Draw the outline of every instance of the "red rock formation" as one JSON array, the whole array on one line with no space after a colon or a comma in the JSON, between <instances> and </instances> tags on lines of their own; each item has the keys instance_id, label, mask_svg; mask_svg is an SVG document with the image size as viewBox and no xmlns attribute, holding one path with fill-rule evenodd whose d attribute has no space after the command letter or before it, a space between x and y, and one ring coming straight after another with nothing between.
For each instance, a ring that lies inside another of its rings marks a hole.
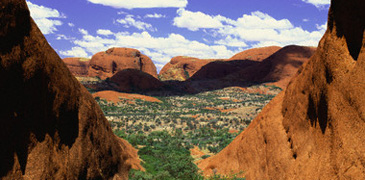
<instances>
[{"instance_id":1,"label":"red rock formation","mask_svg":"<svg viewBox=\"0 0 365 180\"><path fill-rule=\"evenodd\" d=\"M90 59L84 58L64 58L63 60L66 65L74 76L79 76L83 77L88 76L88 72Z\"/></svg>"},{"instance_id":2,"label":"red rock formation","mask_svg":"<svg viewBox=\"0 0 365 180\"><path fill-rule=\"evenodd\" d=\"M189 57L182 56L179 56L172 58L170 62L165 65L161 70L159 74L159 78L164 81L171 80L184 81L188 79L188 78L192 76L204 66L209 63L216 60L210 59L201 59Z\"/></svg>"},{"instance_id":3,"label":"red rock formation","mask_svg":"<svg viewBox=\"0 0 365 180\"><path fill-rule=\"evenodd\" d=\"M157 72L156 68L154 64L150 58L142 54L136 49L124 48L111 48L104 52L100 52L94 55L90 61L89 76L98 76L102 79L107 79L105 78L111 77L116 74L116 73L125 69L133 69L140 70L153 76L157 78Z\"/></svg>"},{"instance_id":4,"label":"red rock formation","mask_svg":"<svg viewBox=\"0 0 365 180\"><path fill-rule=\"evenodd\" d=\"M130 152L126 152L128 148L116 138L111 129L101 110L87 90L75 79L57 54L50 46L30 16L25 0L1 0L0 5L0 105L0 168L0 179L127 179L129 170L132 166Z\"/></svg>"},{"instance_id":5,"label":"red rock formation","mask_svg":"<svg viewBox=\"0 0 365 180\"><path fill-rule=\"evenodd\" d=\"M130 92L136 92L147 91L158 90L162 88L163 87L163 83L151 75L138 70L132 69L128 69L117 72L114 76L110 78L110 81L115 83L117 84L117 88L119 91Z\"/></svg>"},{"instance_id":6,"label":"red rock formation","mask_svg":"<svg viewBox=\"0 0 365 180\"><path fill-rule=\"evenodd\" d=\"M220 76L221 73L219 73L216 71L226 71L228 72L227 68L235 68L233 69L241 68L236 66L237 64L227 67L226 68L227 64L223 64L219 62L223 61L244 60L256 61L260 61L268 57L281 48L273 45L269 47L259 48L250 49L237 54L229 59L224 59L220 60L214 59L201 59L190 57L179 56L172 58L170 62L165 65L161 70L159 74L159 78L164 81L169 80L173 80L184 81L193 76L196 72L200 71L202 67L212 62L219 61L218 64L218 66L222 65L226 67L218 67L210 70L210 78ZM216 74L213 73L217 72Z\"/></svg>"},{"instance_id":7,"label":"red rock formation","mask_svg":"<svg viewBox=\"0 0 365 180\"><path fill-rule=\"evenodd\" d=\"M288 84L291 78L295 75L299 68L304 63L315 53L316 48L310 47L290 45L283 48L279 50L275 53L261 62L262 63L257 63L250 67L242 70L235 74L235 78L246 79L247 81L263 83L271 82L271 84L275 85L284 89Z\"/></svg>"},{"instance_id":8,"label":"red rock formation","mask_svg":"<svg viewBox=\"0 0 365 180\"><path fill-rule=\"evenodd\" d=\"M316 48L292 45L282 48L262 61L262 58L275 51L278 47L259 48L245 51L236 56L236 58L245 57L245 59L239 60L233 60L234 58L224 61L217 61L209 63L200 69L190 80L222 79L226 82L227 81L233 82L238 81L242 81L260 83L270 83L280 87L285 88L289 81L297 71L299 67L311 57L314 53Z\"/></svg>"},{"instance_id":9,"label":"red rock formation","mask_svg":"<svg viewBox=\"0 0 365 180\"><path fill-rule=\"evenodd\" d=\"M365 82L365 38L364 34L365 22L365 1L361 0L348 1L344 0L333 0L329 13L328 29L321 41L314 56L303 66L289 84L286 90L281 93L270 102L244 132L239 135L231 144L217 155L203 161L198 165L207 174L212 173L213 168L218 173L228 174L232 171L235 172L244 171L247 179L365 179Z\"/></svg>"},{"instance_id":10,"label":"red rock formation","mask_svg":"<svg viewBox=\"0 0 365 180\"><path fill-rule=\"evenodd\" d=\"M227 60L246 60L257 61L261 61L267 58L282 48L278 46L268 46L270 47L265 47L255 48L243 51L235 55L229 59Z\"/></svg>"}]
</instances>

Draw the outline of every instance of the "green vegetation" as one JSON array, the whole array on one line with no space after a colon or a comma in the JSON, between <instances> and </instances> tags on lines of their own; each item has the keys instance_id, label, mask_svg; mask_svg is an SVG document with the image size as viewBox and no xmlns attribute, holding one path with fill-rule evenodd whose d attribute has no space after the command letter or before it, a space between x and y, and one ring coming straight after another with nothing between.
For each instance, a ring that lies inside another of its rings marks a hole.
<instances>
[{"instance_id":1,"label":"green vegetation","mask_svg":"<svg viewBox=\"0 0 365 180\"><path fill-rule=\"evenodd\" d=\"M152 102L136 99L121 99L119 103L115 104L99 98L95 98L109 121L113 130L116 135L125 139L136 148L146 170L145 172L133 170L130 173L129 178L133 180L166 180L189 179L203 180L204 178L199 171L198 167L194 164L194 160L205 159L219 152L229 144L243 130L247 127L252 120L261 110L281 89L277 87L264 85L260 85L247 88L240 88L234 87L191 95L175 96L153 96L162 102ZM207 179L216 180L224 179L239 180L245 179L238 177L242 174L234 174L228 177L216 174ZM190 150L196 146L205 154L195 157L191 157Z\"/></svg>"},{"instance_id":2,"label":"green vegetation","mask_svg":"<svg viewBox=\"0 0 365 180\"><path fill-rule=\"evenodd\" d=\"M155 131L148 134L127 134L123 131L115 131L115 134L129 141L134 147L139 149L139 155L143 162L143 167L147 170L144 172L134 170L130 171L129 179L134 180L158 180L160 179L173 180L177 179L182 180L193 180L195 179L200 180L204 179L200 173L198 167L193 163L193 159L190 155L189 149L193 148L192 144L193 138L189 135L184 135L181 130L176 130L171 134L166 131ZM209 179L217 180L226 178L219 175L215 175ZM240 179L235 177L233 179ZM208 132L207 130L202 132Z\"/></svg>"},{"instance_id":3,"label":"green vegetation","mask_svg":"<svg viewBox=\"0 0 365 180\"><path fill-rule=\"evenodd\" d=\"M131 100L123 99L117 104L111 103L101 99L96 99L114 129L124 130L128 133L136 132L140 131L146 133L158 130L164 130L171 131L174 129L181 129L186 133L205 127L213 129L222 129L226 128L230 130L242 131L262 109L280 90L262 86L255 86L249 88L250 93L245 92L241 89L237 88L227 88L220 90L205 92L193 95L158 97L162 102L151 102L140 100L134 100L131 104ZM264 93L255 93L258 92L266 92Z\"/></svg>"}]
</instances>

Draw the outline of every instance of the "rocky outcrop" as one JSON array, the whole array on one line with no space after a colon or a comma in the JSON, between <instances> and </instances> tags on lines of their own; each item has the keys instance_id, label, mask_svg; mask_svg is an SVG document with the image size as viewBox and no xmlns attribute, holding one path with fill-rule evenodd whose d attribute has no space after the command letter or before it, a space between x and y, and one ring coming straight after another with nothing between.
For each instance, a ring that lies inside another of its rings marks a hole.
<instances>
[{"instance_id":1,"label":"rocky outcrop","mask_svg":"<svg viewBox=\"0 0 365 180\"><path fill-rule=\"evenodd\" d=\"M157 79L157 72L156 68L154 64L150 58L142 54L138 50L129 48L111 48L104 52L100 52L91 57L89 68L89 76L98 76L102 79L110 78L118 72L127 69L134 69L142 71L151 75Z\"/></svg>"},{"instance_id":2,"label":"rocky outcrop","mask_svg":"<svg viewBox=\"0 0 365 180\"><path fill-rule=\"evenodd\" d=\"M361 0L348 1L344 0L333 0L329 13L328 29L320 42L315 55L302 67L283 92L273 99L253 121L247 129L243 132L227 147L218 154L201 162L199 166L207 174L214 172L226 174L243 171L248 179L365 179L365 98L365 39L364 34L365 20L365 2Z\"/></svg>"},{"instance_id":3,"label":"rocky outcrop","mask_svg":"<svg viewBox=\"0 0 365 180\"><path fill-rule=\"evenodd\" d=\"M83 77L88 76L88 72L90 59L86 58L64 58L63 60L66 65L71 72L74 76Z\"/></svg>"},{"instance_id":4,"label":"rocky outcrop","mask_svg":"<svg viewBox=\"0 0 365 180\"><path fill-rule=\"evenodd\" d=\"M210 59L201 59L189 57L182 56L179 56L172 58L170 62L165 65L161 70L159 74L159 78L163 81L175 80L176 81L184 81L191 77L192 76L204 66L209 63L216 60Z\"/></svg>"},{"instance_id":5,"label":"rocky outcrop","mask_svg":"<svg viewBox=\"0 0 365 180\"><path fill-rule=\"evenodd\" d=\"M227 60L246 60L257 61L261 61L267 58L282 48L278 46L269 46L267 47L254 48L243 51L235 55L229 59Z\"/></svg>"},{"instance_id":6,"label":"rocky outcrop","mask_svg":"<svg viewBox=\"0 0 365 180\"><path fill-rule=\"evenodd\" d=\"M117 84L116 88L118 91L127 92L143 92L148 91L161 90L164 84L160 81L151 75L141 71L133 69L127 69L121 71L117 73L112 77L111 76L110 81L116 84Z\"/></svg>"},{"instance_id":7,"label":"rocky outcrop","mask_svg":"<svg viewBox=\"0 0 365 180\"><path fill-rule=\"evenodd\" d=\"M222 77L222 74L226 75L236 70L242 68L240 63L222 63L220 62L233 61L243 60L254 61L261 61L265 59L281 48L277 46L269 46L271 47L256 48L250 49L239 53L229 59L220 59L222 60L214 59L200 59L191 57L179 56L172 58L170 62L165 65L161 70L159 74L159 78L163 81L174 80L180 81L184 81L188 79L193 76L196 72L200 71L204 67L210 71L208 76L203 78L211 78ZM242 67L246 66L246 63L243 63ZM209 65L209 68L204 66ZM218 67L223 66L224 67ZM203 76L198 77L204 77Z\"/></svg>"},{"instance_id":8,"label":"rocky outcrop","mask_svg":"<svg viewBox=\"0 0 365 180\"><path fill-rule=\"evenodd\" d=\"M232 59L223 61L216 61L209 63L203 67L191 77L191 81L213 79L219 79L225 82L236 82L240 81L250 83L271 83L284 89L290 80L295 74L300 66L310 58L315 52L316 48L310 47L290 45L282 48L280 50L276 47L259 48L245 51L236 56L236 58L241 57L245 59L236 60ZM268 54L269 56L263 60L260 58L266 57ZM278 50L273 54L270 53Z\"/></svg>"},{"instance_id":9,"label":"rocky outcrop","mask_svg":"<svg viewBox=\"0 0 365 180\"><path fill-rule=\"evenodd\" d=\"M0 104L0 179L127 179L129 170L132 166L128 148L116 138L111 129L101 110L87 90L75 79L57 54L50 46L30 16L25 0L2 0L0 4Z\"/></svg>"},{"instance_id":10,"label":"rocky outcrop","mask_svg":"<svg viewBox=\"0 0 365 180\"><path fill-rule=\"evenodd\" d=\"M234 74L231 78L237 78L244 79L251 82L264 83L269 83L275 85L284 89L288 84L290 80L296 73L303 63L307 62L310 58L315 52L316 48L312 47L298 46L294 45L290 45L282 48L275 53L264 60L260 63L255 63L252 67L242 69L238 73Z\"/></svg>"}]
</instances>

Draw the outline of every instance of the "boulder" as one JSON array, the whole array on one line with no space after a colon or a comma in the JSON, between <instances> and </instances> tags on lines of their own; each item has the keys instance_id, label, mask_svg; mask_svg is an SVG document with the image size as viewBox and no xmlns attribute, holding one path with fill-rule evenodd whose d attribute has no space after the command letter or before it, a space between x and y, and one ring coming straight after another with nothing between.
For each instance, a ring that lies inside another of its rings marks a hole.
<instances>
[{"instance_id":1,"label":"boulder","mask_svg":"<svg viewBox=\"0 0 365 180\"><path fill-rule=\"evenodd\" d=\"M98 76L102 79L110 78L118 72L127 69L134 69L142 71L151 75L157 78L157 72L156 68L154 64L150 58L142 54L138 50L129 48L111 48L104 52L100 52L92 56L89 67L89 76Z\"/></svg>"}]
</instances>

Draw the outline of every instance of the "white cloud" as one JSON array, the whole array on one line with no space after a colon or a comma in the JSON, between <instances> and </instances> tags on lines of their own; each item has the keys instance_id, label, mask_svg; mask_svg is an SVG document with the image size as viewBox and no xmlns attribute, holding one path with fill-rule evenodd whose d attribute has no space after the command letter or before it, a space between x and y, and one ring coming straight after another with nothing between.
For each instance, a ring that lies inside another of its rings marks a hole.
<instances>
[{"instance_id":1,"label":"white cloud","mask_svg":"<svg viewBox=\"0 0 365 180\"><path fill-rule=\"evenodd\" d=\"M178 16L174 20L174 25L181 28L186 28L193 31L196 31L200 29L217 29L225 27L239 27L247 29L288 29L293 27L293 26L288 19L277 20L267 14L263 13L259 11L253 12L249 15L245 14L240 18L233 20L220 15L214 16L208 15L201 12L193 12L183 9L179 9L177 12Z\"/></svg>"},{"instance_id":2,"label":"white cloud","mask_svg":"<svg viewBox=\"0 0 365 180\"><path fill-rule=\"evenodd\" d=\"M51 34L57 31L57 26L61 26L63 24L62 21L55 19L66 18L64 15L60 14L58 10L34 4L29 1L26 1L28 5L30 12L31 15L34 20L44 35L45 34Z\"/></svg>"},{"instance_id":3,"label":"white cloud","mask_svg":"<svg viewBox=\"0 0 365 180\"><path fill-rule=\"evenodd\" d=\"M100 4L105 6L109 6L115 8L123 8L127 9L142 8L182 8L187 6L188 2L187 0L87 0L90 2L96 4Z\"/></svg>"},{"instance_id":4,"label":"white cloud","mask_svg":"<svg viewBox=\"0 0 365 180\"><path fill-rule=\"evenodd\" d=\"M105 29L98 29L97 32L97 34L106 36L114 34L113 33L113 32L109 30Z\"/></svg>"},{"instance_id":5,"label":"white cloud","mask_svg":"<svg viewBox=\"0 0 365 180\"><path fill-rule=\"evenodd\" d=\"M152 24L147 23L137 20L135 20L133 15L128 15L123 19L117 19L116 21L121 24L125 26L124 27L128 28L130 27L134 27L140 30L147 30L152 31L156 31L158 30L151 25Z\"/></svg>"},{"instance_id":6,"label":"white cloud","mask_svg":"<svg viewBox=\"0 0 365 180\"><path fill-rule=\"evenodd\" d=\"M84 35L88 35L88 31L84 29L80 28L78 29L80 33Z\"/></svg>"},{"instance_id":7,"label":"white cloud","mask_svg":"<svg viewBox=\"0 0 365 180\"><path fill-rule=\"evenodd\" d=\"M277 20L267 14L263 13L259 11L255 11L257 12L252 12L251 15L243 15L243 17L237 19L237 21L233 22L231 20L232 25L243 28L248 29L289 29L293 27L289 20L285 19L279 20Z\"/></svg>"},{"instance_id":8,"label":"white cloud","mask_svg":"<svg viewBox=\"0 0 365 180\"><path fill-rule=\"evenodd\" d=\"M72 49L67 51L59 51L60 54L65 56L74 57L88 57L88 54L83 48L79 47L72 47Z\"/></svg>"},{"instance_id":9,"label":"white cloud","mask_svg":"<svg viewBox=\"0 0 365 180\"><path fill-rule=\"evenodd\" d=\"M186 28L192 31L196 31L203 28L207 29L212 28L219 28L223 27L223 25L220 20L219 20L213 16L208 15L201 12L200 11L196 12L192 12L181 8L182 9L177 10L177 12L178 16L174 18L174 22L173 25L182 28Z\"/></svg>"},{"instance_id":10,"label":"white cloud","mask_svg":"<svg viewBox=\"0 0 365 180\"><path fill-rule=\"evenodd\" d=\"M72 23L68 23L69 28L70 27L74 27L75 25Z\"/></svg>"},{"instance_id":11,"label":"white cloud","mask_svg":"<svg viewBox=\"0 0 365 180\"><path fill-rule=\"evenodd\" d=\"M174 25L181 28L186 28L192 31L196 31L202 29L207 34L215 38L215 44L233 47L245 47L249 44L253 44L254 46L263 45L276 45L283 46L292 44L312 46L316 46L325 31L325 28L317 28L318 30L310 32L305 30L300 27L296 27L287 19L276 19L265 13L259 11L253 12L250 14L245 14L241 17L235 20L219 15L214 16L205 14L201 12L193 12L182 9L179 9L177 13L178 15L174 20ZM208 32L207 29L211 29Z\"/></svg>"},{"instance_id":12,"label":"white cloud","mask_svg":"<svg viewBox=\"0 0 365 180\"><path fill-rule=\"evenodd\" d=\"M161 18L166 18L166 15L164 15L155 13L153 14L147 14L143 17L146 18L158 18L156 19Z\"/></svg>"},{"instance_id":13,"label":"white cloud","mask_svg":"<svg viewBox=\"0 0 365 180\"><path fill-rule=\"evenodd\" d=\"M112 36L95 36L88 34L86 34L80 39L73 41L76 46L82 48L74 49L74 48L69 51L63 52L60 54L70 54L76 50L81 51L81 49L85 50L87 54L94 54L101 51L104 51L112 47L125 47L137 49L148 56L157 64L163 65L170 61L173 56L190 56L200 58L218 58L216 59L228 58L239 52L227 49L227 47L223 45L209 45L196 41L189 40L179 34L170 34L166 37L154 37L144 30L144 32L131 34L127 32L112 32Z\"/></svg>"},{"instance_id":14,"label":"white cloud","mask_svg":"<svg viewBox=\"0 0 365 180\"><path fill-rule=\"evenodd\" d=\"M75 40L75 38L66 36L67 35L61 34L57 34L56 37L57 40Z\"/></svg>"},{"instance_id":15,"label":"white cloud","mask_svg":"<svg viewBox=\"0 0 365 180\"><path fill-rule=\"evenodd\" d=\"M233 47L247 47L248 45L243 41L236 38L232 38L229 34L225 39L221 39L214 42L216 44L228 46Z\"/></svg>"},{"instance_id":16,"label":"white cloud","mask_svg":"<svg viewBox=\"0 0 365 180\"><path fill-rule=\"evenodd\" d=\"M155 65L158 72L163 68L165 64L161 64L157 63Z\"/></svg>"},{"instance_id":17,"label":"white cloud","mask_svg":"<svg viewBox=\"0 0 365 180\"><path fill-rule=\"evenodd\" d=\"M302 0L302 1L307 3L312 4L318 8L320 8L324 7L328 5L330 5L331 1L332 0Z\"/></svg>"}]
</instances>

